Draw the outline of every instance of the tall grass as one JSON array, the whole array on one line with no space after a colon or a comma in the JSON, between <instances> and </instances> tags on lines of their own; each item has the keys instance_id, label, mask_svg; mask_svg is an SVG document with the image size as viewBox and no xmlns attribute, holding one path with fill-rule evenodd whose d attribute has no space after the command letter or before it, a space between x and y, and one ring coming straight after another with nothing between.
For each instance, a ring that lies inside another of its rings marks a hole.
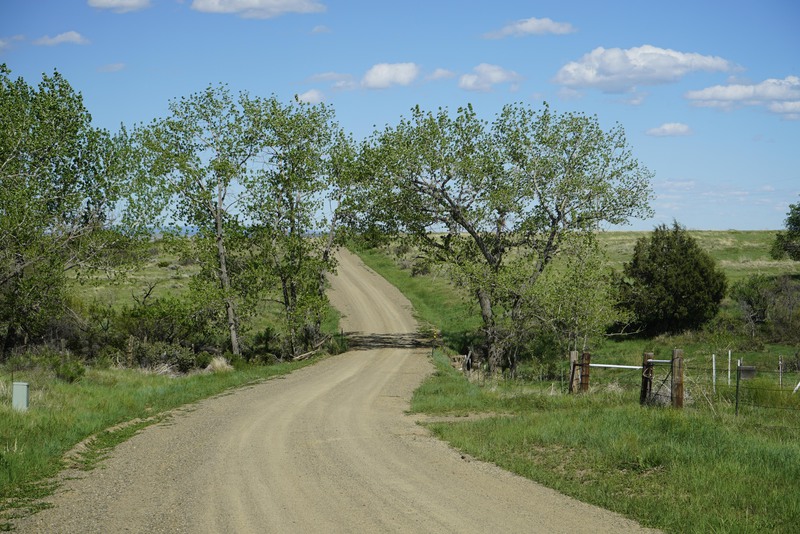
<instances>
[{"instance_id":1,"label":"tall grass","mask_svg":"<svg viewBox=\"0 0 800 534\"><path fill-rule=\"evenodd\" d=\"M800 421L795 414L790 425L764 430L763 414L742 415L716 414L703 410L677 410L655 407L639 407L636 392L601 388L587 395L567 395L552 386L509 381L479 388L450 366L444 353L436 353L437 371L413 394L412 411L436 414L458 414L487 412L495 416L474 419L462 418L427 424L433 433L467 454L495 464L577 498L620 513L649 526L675 532L796 532L800 508Z\"/></svg>"}]
</instances>

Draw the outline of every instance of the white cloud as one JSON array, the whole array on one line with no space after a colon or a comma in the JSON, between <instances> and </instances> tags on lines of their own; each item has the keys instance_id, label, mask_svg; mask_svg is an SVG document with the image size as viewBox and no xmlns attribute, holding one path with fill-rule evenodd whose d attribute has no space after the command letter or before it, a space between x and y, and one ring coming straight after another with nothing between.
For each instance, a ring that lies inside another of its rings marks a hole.
<instances>
[{"instance_id":1,"label":"white cloud","mask_svg":"<svg viewBox=\"0 0 800 534\"><path fill-rule=\"evenodd\" d=\"M303 14L324 12L327 6L315 0L193 0L191 8L201 12L221 14L236 14L243 18L258 18L263 19L276 17L288 13L298 13Z\"/></svg>"},{"instance_id":2,"label":"white cloud","mask_svg":"<svg viewBox=\"0 0 800 534\"><path fill-rule=\"evenodd\" d=\"M15 35L13 36L0 38L0 52L11 48L13 42L20 41L24 40L24 36L20 35Z\"/></svg>"},{"instance_id":3,"label":"white cloud","mask_svg":"<svg viewBox=\"0 0 800 534\"><path fill-rule=\"evenodd\" d=\"M521 81L520 75L513 71L505 69L496 65L481 63L473 69L475 73L462 75L459 81L459 87L466 90L486 92L492 90L493 86L498 84ZM516 84L513 84L511 89L516 90Z\"/></svg>"},{"instance_id":4,"label":"white cloud","mask_svg":"<svg viewBox=\"0 0 800 534\"><path fill-rule=\"evenodd\" d=\"M456 76L456 73L447 69L441 68L436 68L434 72L427 76L427 80L435 80L450 79Z\"/></svg>"},{"instance_id":5,"label":"white cloud","mask_svg":"<svg viewBox=\"0 0 800 534\"><path fill-rule=\"evenodd\" d=\"M107 64L102 66L97 69L99 73L100 72L107 73L118 72L124 69L126 64L122 63L113 63L111 64Z\"/></svg>"},{"instance_id":6,"label":"white cloud","mask_svg":"<svg viewBox=\"0 0 800 534\"><path fill-rule=\"evenodd\" d=\"M316 25L311 31L312 34L322 34L331 33L332 30L327 26L323 25Z\"/></svg>"},{"instance_id":7,"label":"white cloud","mask_svg":"<svg viewBox=\"0 0 800 534\"><path fill-rule=\"evenodd\" d=\"M692 132L688 125L681 123L663 123L661 126L647 130L646 134L652 136L686 136L691 134Z\"/></svg>"},{"instance_id":8,"label":"white cloud","mask_svg":"<svg viewBox=\"0 0 800 534\"><path fill-rule=\"evenodd\" d=\"M570 87L594 87L606 92L624 92L633 90L640 85L655 85L677 81L689 73L699 71L732 71L735 67L731 62L716 56L707 56L695 53L685 53L672 50L646 45L639 47L626 49L598 47L578 60L569 63L560 69L555 78L556 83Z\"/></svg>"},{"instance_id":9,"label":"white cloud","mask_svg":"<svg viewBox=\"0 0 800 534\"><path fill-rule=\"evenodd\" d=\"M69 31L53 37L44 36L34 41L34 44L38 45L51 46L67 43L84 45L89 43L89 40L77 32L73 31Z\"/></svg>"},{"instance_id":10,"label":"white cloud","mask_svg":"<svg viewBox=\"0 0 800 534\"><path fill-rule=\"evenodd\" d=\"M297 95L299 101L308 103L313 104L318 104L324 101L325 97L323 93L316 89L312 89L301 94Z\"/></svg>"},{"instance_id":11,"label":"white cloud","mask_svg":"<svg viewBox=\"0 0 800 534\"><path fill-rule=\"evenodd\" d=\"M800 77L794 76L789 76L783 79L769 79L756 84L737 84L719 85L699 90L687 92L684 96L698 106L723 108L728 109L741 105L763 106L770 111L788 119L800 120Z\"/></svg>"},{"instance_id":12,"label":"white cloud","mask_svg":"<svg viewBox=\"0 0 800 534\"><path fill-rule=\"evenodd\" d=\"M576 31L574 27L568 23L555 22L548 18L539 19L534 17L520 20L505 26L499 30L487 33L483 37L489 39L498 39L510 36L521 36L533 34L537 35L550 34L567 34Z\"/></svg>"},{"instance_id":13,"label":"white cloud","mask_svg":"<svg viewBox=\"0 0 800 534\"><path fill-rule=\"evenodd\" d=\"M362 86L371 89L378 89L387 88L393 85L401 85L406 86L412 83L417 77L419 73L419 67L414 63L381 63L373 66L367 71L362 80Z\"/></svg>"},{"instance_id":14,"label":"white cloud","mask_svg":"<svg viewBox=\"0 0 800 534\"><path fill-rule=\"evenodd\" d=\"M144 9L150 7L150 0L88 0L88 6L100 9L109 9L117 13L125 13Z\"/></svg>"}]
</instances>

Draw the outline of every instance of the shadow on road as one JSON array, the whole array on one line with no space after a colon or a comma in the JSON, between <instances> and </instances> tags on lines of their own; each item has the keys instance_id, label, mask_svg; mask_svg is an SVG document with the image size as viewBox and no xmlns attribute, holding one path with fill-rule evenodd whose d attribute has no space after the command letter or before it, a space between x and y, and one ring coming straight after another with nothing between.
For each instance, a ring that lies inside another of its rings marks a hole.
<instances>
[{"instance_id":1,"label":"shadow on road","mask_svg":"<svg viewBox=\"0 0 800 534\"><path fill-rule=\"evenodd\" d=\"M383 348L419 348L428 346L417 333L395 334L380 334L376 333L366 334L359 332L348 332L346 335L348 342L349 350L367 350Z\"/></svg>"}]
</instances>

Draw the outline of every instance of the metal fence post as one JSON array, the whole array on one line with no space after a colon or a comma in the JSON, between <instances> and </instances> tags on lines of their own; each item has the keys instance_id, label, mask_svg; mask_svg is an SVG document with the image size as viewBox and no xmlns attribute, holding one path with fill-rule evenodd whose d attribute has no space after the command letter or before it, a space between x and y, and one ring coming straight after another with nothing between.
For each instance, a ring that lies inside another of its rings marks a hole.
<instances>
[{"instance_id":1,"label":"metal fence post","mask_svg":"<svg viewBox=\"0 0 800 534\"><path fill-rule=\"evenodd\" d=\"M741 366L741 360L737 360L736 386L735 412L735 415L738 416L739 410L739 394L740 388Z\"/></svg>"},{"instance_id":2,"label":"metal fence post","mask_svg":"<svg viewBox=\"0 0 800 534\"><path fill-rule=\"evenodd\" d=\"M642 374L642 379L640 395L640 404L644 405L647 403L651 393L652 387L653 367L653 363L648 360L653 359L653 353L646 352L643 353Z\"/></svg>"}]
</instances>

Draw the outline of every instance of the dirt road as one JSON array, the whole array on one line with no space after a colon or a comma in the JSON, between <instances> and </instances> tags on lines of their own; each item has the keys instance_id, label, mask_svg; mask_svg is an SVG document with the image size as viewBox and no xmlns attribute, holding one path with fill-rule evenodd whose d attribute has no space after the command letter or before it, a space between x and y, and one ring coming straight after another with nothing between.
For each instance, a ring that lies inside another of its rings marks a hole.
<instances>
[{"instance_id":1,"label":"dirt road","mask_svg":"<svg viewBox=\"0 0 800 534\"><path fill-rule=\"evenodd\" d=\"M428 435L412 416L404 415L412 391L432 369L425 350L406 346L416 328L407 300L380 277L367 270L355 256L343 252L339 277L334 278L331 298L344 314L344 330L360 333L358 349L328 359L286 377L204 401L118 446L102 467L67 482L53 499L54 508L17 522L19 532L111 533L116 532L258 533L325 532L617 532L642 530L635 524L609 512L576 501L485 463L462 459L461 455Z\"/></svg>"}]
</instances>

